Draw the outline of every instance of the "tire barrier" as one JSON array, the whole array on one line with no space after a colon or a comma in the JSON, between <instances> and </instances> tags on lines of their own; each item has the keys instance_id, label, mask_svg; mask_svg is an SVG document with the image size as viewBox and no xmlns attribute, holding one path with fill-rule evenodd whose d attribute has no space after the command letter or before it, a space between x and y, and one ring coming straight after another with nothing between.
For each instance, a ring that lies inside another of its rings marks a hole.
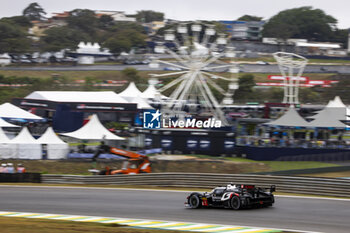
<instances>
[{"instance_id":1,"label":"tire barrier","mask_svg":"<svg viewBox=\"0 0 350 233\"><path fill-rule=\"evenodd\" d=\"M272 185L276 185L276 190L279 192L302 194L310 194L326 196L346 197L350 197L350 180L345 179L331 178L296 177L288 176L251 175L233 174L220 174L198 173L151 173L149 174L126 175L94 176L64 175L42 175L42 183L77 184L122 185L134 185L149 186L172 187L199 188L211 189L217 186L226 184L232 182L236 184L250 184L268 188Z\"/></svg>"},{"instance_id":2,"label":"tire barrier","mask_svg":"<svg viewBox=\"0 0 350 233\"><path fill-rule=\"evenodd\" d=\"M11 183L41 183L41 174L39 173L0 173L0 182Z\"/></svg>"}]
</instances>

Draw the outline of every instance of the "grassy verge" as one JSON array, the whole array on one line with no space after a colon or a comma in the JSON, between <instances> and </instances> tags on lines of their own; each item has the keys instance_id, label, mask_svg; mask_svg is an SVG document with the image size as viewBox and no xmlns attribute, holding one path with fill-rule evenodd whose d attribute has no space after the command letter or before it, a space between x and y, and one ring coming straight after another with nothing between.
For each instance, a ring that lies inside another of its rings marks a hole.
<instances>
[{"instance_id":1,"label":"grassy verge","mask_svg":"<svg viewBox=\"0 0 350 233\"><path fill-rule=\"evenodd\" d=\"M308 161L261 161L269 167L271 171L281 171L286 170L305 169L316 168L331 167L338 166L340 165L329 163L320 162Z\"/></svg>"},{"instance_id":2,"label":"grassy verge","mask_svg":"<svg viewBox=\"0 0 350 233\"><path fill-rule=\"evenodd\" d=\"M307 174L307 176L318 177L328 177L333 178L346 177L350 177L350 171L346 171L342 172L335 172L323 173L311 174Z\"/></svg>"},{"instance_id":3,"label":"grassy verge","mask_svg":"<svg viewBox=\"0 0 350 233\"><path fill-rule=\"evenodd\" d=\"M103 233L149 233L149 232L156 233L176 233L183 232L185 231L162 230L155 230L135 228L128 228L122 225L116 224L89 223L83 222L79 222L59 220L33 219L4 217L0 217L0 222L1 232L4 233L25 232L28 233L59 233L63 232L68 233L94 233L98 232Z\"/></svg>"},{"instance_id":4,"label":"grassy verge","mask_svg":"<svg viewBox=\"0 0 350 233\"><path fill-rule=\"evenodd\" d=\"M188 159L171 161L172 160L152 160L152 172L177 172L200 173L214 173L237 174L280 171L287 170L318 168L338 166L340 165L330 163L307 161L256 161L244 158L220 157L216 157L204 155L189 155ZM96 164L88 160L63 160L59 161L49 160L3 160L2 163L11 163L15 164L22 163L28 172L36 172L46 174L65 174L86 175L90 175L89 169L95 168L101 170L108 166L113 169L120 169L123 161L115 160L99 160Z\"/></svg>"}]
</instances>

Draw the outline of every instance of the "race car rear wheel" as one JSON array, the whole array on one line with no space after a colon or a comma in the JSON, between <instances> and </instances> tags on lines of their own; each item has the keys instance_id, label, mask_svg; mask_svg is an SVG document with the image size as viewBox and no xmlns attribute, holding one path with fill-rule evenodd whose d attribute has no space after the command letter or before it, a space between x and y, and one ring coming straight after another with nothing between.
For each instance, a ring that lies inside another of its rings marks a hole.
<instances>
[{"instance_id":1,"label":"race car rear wheel","mask_svg":"<svg viewBox=\"0 0 350 233\"><path fill-rule=\"evenodd\" d=\"M201 206L201 202L199 197L197 196L199 195L191 195L188 201L189 204L191 208L200 208Z\"/></svg>"},{"instance_id":2,"label":"race car rear wheel","mask_svg":"<svg viewBox=\"0 0 350 233\"><path fill-rule=\"evenodd\" d=\"M241 201L239 197L235 196L233 196L230 201L231 208L235 210L239 210L241 207Z\"/></svg>"}]
</instances>

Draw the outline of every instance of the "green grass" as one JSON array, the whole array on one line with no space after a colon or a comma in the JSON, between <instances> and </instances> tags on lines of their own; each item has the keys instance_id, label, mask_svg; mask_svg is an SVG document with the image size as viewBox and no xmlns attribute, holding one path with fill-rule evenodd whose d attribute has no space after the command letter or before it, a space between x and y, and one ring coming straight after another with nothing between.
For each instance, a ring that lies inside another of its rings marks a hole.
<instances>
[{"instance_id":1,"label":"green grass","mask_svg":"<svg viewBox=\"0 0 350 233\"><path fill-rule=\"evenodd\" d=\"M155 230L136 228L126 227L122 225L116 224L91 223L87 222L79 222L59 220L35 219L11 217L0 217L0 224L2 233L13 233L17 232L34 233L59 233L63 232L68 233L94 233L98 232L103 233L162 233L180 233L186 231L164 230Z\"/></svg>"},{"instance_id":2,"label":"green grass","mask_svg":"<svg viewBox=\"0 0 350 233\"><path fill-rule=\"evenodd\" d=\"M281 171L285 170L304 169L316 168L331 167L338 166L340 165L329 163L318 162L310 161L261 161L265 164L272 170L270 171Z\"/></svg>"}]
</instances>

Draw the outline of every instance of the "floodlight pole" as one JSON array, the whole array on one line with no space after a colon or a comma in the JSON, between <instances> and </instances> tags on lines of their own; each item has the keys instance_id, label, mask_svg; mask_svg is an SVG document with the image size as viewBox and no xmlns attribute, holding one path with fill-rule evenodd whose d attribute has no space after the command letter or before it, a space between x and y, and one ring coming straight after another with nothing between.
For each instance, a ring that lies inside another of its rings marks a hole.
<instances>
[{"instance_id":1,"label":"floodlight pole","mask_svg":"<svg viewBox=\"0 0 350 233\"><path fill-rule=\"evenodd\" d=\"M277 52L273 54L273 55L278 64L278 66L283 77L284 89L284 94L283 103L290 104L290 105L299 104L299 100L298 96L299 94L300 78L303 72L308 60L304 57L293 53L281 52Z\"/></svg>"}]
</instances>

